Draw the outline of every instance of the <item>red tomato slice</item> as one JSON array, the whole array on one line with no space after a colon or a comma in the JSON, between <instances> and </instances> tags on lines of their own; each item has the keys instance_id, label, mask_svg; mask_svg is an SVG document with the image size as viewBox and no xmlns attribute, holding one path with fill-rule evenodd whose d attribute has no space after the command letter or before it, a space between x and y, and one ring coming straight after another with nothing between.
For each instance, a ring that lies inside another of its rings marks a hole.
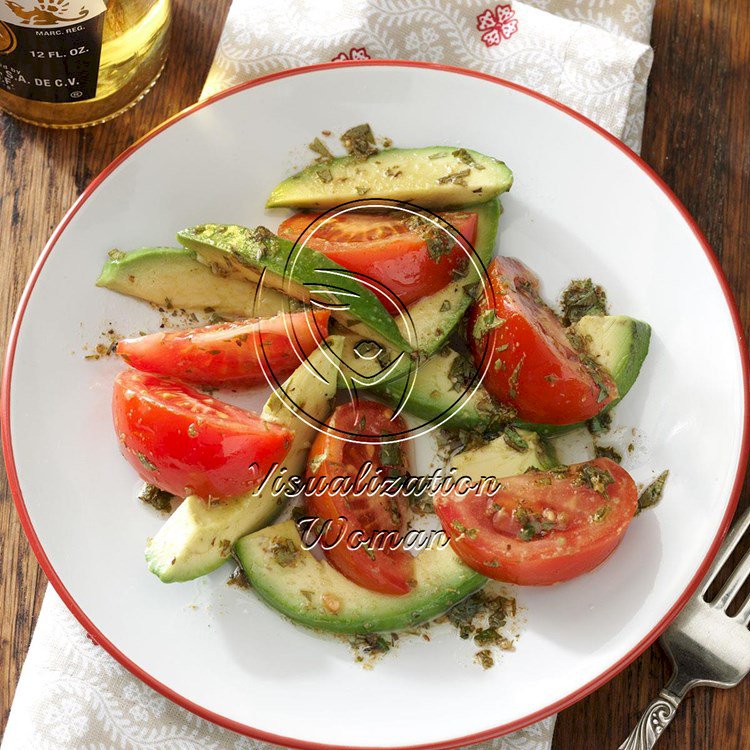
<instances>
[{"instance_id":1,"label":"red tomato slice","mask_svg":"<svg viewBox=\"0 0 750 750\"><path fill-rule=\"evenodd\" d=\"M436 512L456 552L470 567L491 578L523 585L547 585L568 580L593 569L611 554L621 540L636 511L638 493L634 481L626 471L610 459L599 458L592 461L548 471L538 471L500 480L501 489L493 495L487 487L476 487L461 497L456 491L436 495L434 502Z\"/></svg>"},{"instance_id":2,"label":"red tomato slice","mask_svg":"<svg viewBox=\"0 0 750 750\"><path fill-rule=\"evenodd\" d=\"M293 435L289 430L265 421L258 415L220 401L172 379L126 369L115 378L112 408L115 430L118 437L121 452L144 480L180 497L195 493L206 500L225 498L249 491L264 478L275 462L281 462L289 449Z\"/></svg>"},{"instance_id":3,"label":"red tomato slice","mask_svg":"<svg viewBox=\"0 0 750 750\"><path fill-rule=\"evenodd\" d=\"M408 593L413 586L414 562L412 555L401 548L391 549L386 544L384 549L360 547L352 550L345 542L352 532L360 532L368 540L376 531L392 531L400 535L406 530L406 503L403 496L393 497L375 493L337 492L331 487L332 492L308 493L306 497L306 509L309 515L332 521L322 540L330 546L339 538L339 543L324 550L327 560L343 575L364 588L388 594L400 595ZM407 461L400 444L381 444L376 438L394 431L406 429L403 419L391 420L393 409L370 400L338 406L327 423L336 429L349 431L364 439L375 438L369 442L344 441L325 432L319 433L310 450L307 471L308 477L331 479L335 477L356 477L367 461L372 463L372 471L362 480L365 484L380 469L385 477L403 475L407 468Z\"/></svg>"},{"instance_id":4,"label":"red tomato slice","mask_svg":"<svg viewBox=\"0 0 750 750\"><path fill-rule=\"evenodd\" d=\"M161 332L135 338L121 340L117 346L117 352L126 363L140 370L162 375L176 377L188 382L212 386L252 386L267 383L264 372L271 373L280 382L287 378L327 335L329 310L314 310L276 316L272 318L233 322L173 332Z\"/></svg>"},{"instance_id":5,"label":"red tomato slice","mask_svg":"<svg viewBox=\"0 0 750 750\"><path fill-rule=\"evenodd\" d=\"M368 213L361 211L349 211L314 223L318 216L314 213L299 213L282 222L278 231L280 236L292 241L307 237L307 245L320 252L349 270L372 278L381 283L406 306L441 289L452 281L452 273L464 260L467 251L471 251L463 240L452 245L440 242L449 239L444 232L428 222L419 223L403 211ZM476 213L454 212L442 214L442 218L462 235L472 246L476 239L477 219ZM396 313L396 308L386 295L377 294L388 310ZM435 235L429 246L424 234L425 230Z\"/></svg>"},{"instance_id":6,"label":"red tomato slice","mask_svg":"<svg viewBox=\"0 0 750 750\"><path fill-rule=\"evenodd\" d=\"M527 267L515 259L496 256L488 267L490 289L470 309L467 336L476 364L481 370L487 367L483 384L497 400L510 404L517 410L519 418L532 422L560 425L577 423L592 418L617 396L617 388L610 375L576 350L571 343L562 324L553 312L541 299L538 292L539 280Z\"/></svg>"}]
</instances>

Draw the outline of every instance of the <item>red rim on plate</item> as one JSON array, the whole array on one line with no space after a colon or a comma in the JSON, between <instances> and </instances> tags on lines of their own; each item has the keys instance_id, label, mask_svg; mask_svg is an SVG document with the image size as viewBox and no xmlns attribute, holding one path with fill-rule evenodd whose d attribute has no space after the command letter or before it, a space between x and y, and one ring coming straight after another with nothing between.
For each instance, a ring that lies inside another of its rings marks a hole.
<instances>
[{"instance_id":1,"label":"red rim on plate","mask_svg":"<svg viewBox=\"0 0 750 750\"><path fill-rule=\"evenodd\" d=\"M419 745L401 746L398 750L446 750L489 740L525 727L570 706L603 685L638 657L664 630L685 604L705 575L727 531L737 506L744 478L750 444L750 412L748 408L749 374L750 366L742 327L735 301L717 258L690 214L656 172L628 147L589 119L560 103L525 87L490 75L457 67L421 62L394 60L361 61L323 63L270 74L225 90L178 113L142 137L110 163L92 182L65 215L48 242L34 268L21 298L13 324L6 356L0 403L3 448L10 487L17 511L33 552L52 585L66 605L96 643L134 675L155 690L180 706L215 724L259 740L307 750L379 750L371 747L336 746L298 740L265 732L212 712L178 694L151 676L119 650L97 629L68 592L45 553L30 519L20 488L13 452L10 418L11 383L17 339L28 301L43 267L67 225L101 183L123 162L152 138L176 122L219 100L244 90L282 78L344 66L398 66L435 70L482 79L517 91L541 101L567 114L598 133L631 159L666 195L690 228L704 251L721 287L733 321L742 364L744 422L740 458L728 505L719 529L708 553L686 589L662 619L638 645L594 680L562 699L518 720L472 735Z\"/></svg>"}]
</instances>

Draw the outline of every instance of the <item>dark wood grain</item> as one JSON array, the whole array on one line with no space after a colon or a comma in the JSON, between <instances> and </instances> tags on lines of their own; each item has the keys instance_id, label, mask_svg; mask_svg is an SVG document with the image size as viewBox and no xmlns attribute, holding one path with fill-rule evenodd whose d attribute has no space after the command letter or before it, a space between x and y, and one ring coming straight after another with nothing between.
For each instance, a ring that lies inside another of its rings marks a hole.
<instances>
[{"instance_id":1,"label":"dark wood grain","mask_svg":"<svg viewBox=\"0 0 750 750\"><path fill-rule=\"evenodd\" d=\"M48 237L67 209L95 175L126 147L168 117L197 100L210 65L231 0L174 0L174 17L169 59L161 78L153 90L135 108L105 125L84 130L56 131L26 125L0 113L0 282L3 286L0 301L0 339L4 352L13 315L27 278ZM4 729L16 685L47 581L30 550L17 518L3 470L0 501L0 736Z\"/></svg>"},{"instance_id":2,"label":"dark wood grain","mask_svg":"<svg viewBox=\"0 0 750 750\"><path fill-rule=\"evenodd\" d=\"M750 3L746 0L658 0L652 37L656 55L650 85L643 153L686 205L716 250L737 299L747 333L750 321L750 118ZM136 108L105 126L81 131L59 132L34 128L0 115L0 165L0 281L3 286L0 311L0 339L4 346L21 290L45 241L69 205L98 171L131 142L173 113L196 100L210 62L230 0L176 0L170 60L158 85ZM0 500L0 735L3 730L46 582L24 538L3 476ZM615 749L629 731L641 711L667 679L670 668L656 645L608 684L559 716L553 750ZM745 711L750 702L750 681L732 691L695 690L658 746L664 750L743 750L750 747L750 726ZM749 501L746 487L742 506Z\"/></svg>"},{"instance_id":3,"label":"dark wood grain","mask_svg":"<svg viewBox=\"0 0 750 750\"><path fill-rule=\"evenodd\" d=\"M651 39L656 56L650 82L642 155L671 186L697 221L718 256L739 306L746 336L750 328L750 88L750 3L746 0L658 0ZM603 687L559 716L552 750L615 749L626 736L644 708L669 677L669 663L657 645ZM750 679L731 691L699 689L689 695L679 714L658 743L659 750L745 750L750 747L750 724L747 720L747 708L750 704ZM745 508L750 500L747 483L740 504Z\"/></svg>"}]
</instances>

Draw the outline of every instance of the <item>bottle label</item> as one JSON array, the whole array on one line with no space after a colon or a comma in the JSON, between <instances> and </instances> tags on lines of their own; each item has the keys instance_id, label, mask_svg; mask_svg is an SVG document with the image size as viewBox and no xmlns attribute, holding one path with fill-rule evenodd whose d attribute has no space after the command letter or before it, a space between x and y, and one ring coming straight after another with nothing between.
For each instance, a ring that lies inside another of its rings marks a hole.
<instances>
[{"instance_id":1,"label":"bottle label","mask_svg":"<svg viewBox=\"0 0 750 750\"><path fill-rule=\"evenodd\" d=\"M22 98L44 102L75 102L93 98L96 94L106 6L104 0L53 0L46 2L34 0L0 0L0 88Z\"/></svg>"}]
</instances>

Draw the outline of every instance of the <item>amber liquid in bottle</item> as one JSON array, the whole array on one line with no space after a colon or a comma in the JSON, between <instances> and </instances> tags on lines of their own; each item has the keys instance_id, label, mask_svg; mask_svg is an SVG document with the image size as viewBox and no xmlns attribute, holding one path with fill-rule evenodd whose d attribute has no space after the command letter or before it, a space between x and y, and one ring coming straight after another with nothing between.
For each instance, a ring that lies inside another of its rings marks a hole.
<instances>
[{"instance_id":1,"label":"amber liquid in bottle","mask_svg":"<svg viewBox=\"0 0 750 750\"><path fill-rule=\"evenodd\" d=\"M97 124L113 118L138 102L151 88L158 78L166 60L171 9L169 0L62 0L41 3L31 0L8 3L0 0L8 8L0 18L0 108L22 120L47 127L68 128ZM78 17L85 18L81 25L74 23Z\"/></svg>"}]
</instances>

